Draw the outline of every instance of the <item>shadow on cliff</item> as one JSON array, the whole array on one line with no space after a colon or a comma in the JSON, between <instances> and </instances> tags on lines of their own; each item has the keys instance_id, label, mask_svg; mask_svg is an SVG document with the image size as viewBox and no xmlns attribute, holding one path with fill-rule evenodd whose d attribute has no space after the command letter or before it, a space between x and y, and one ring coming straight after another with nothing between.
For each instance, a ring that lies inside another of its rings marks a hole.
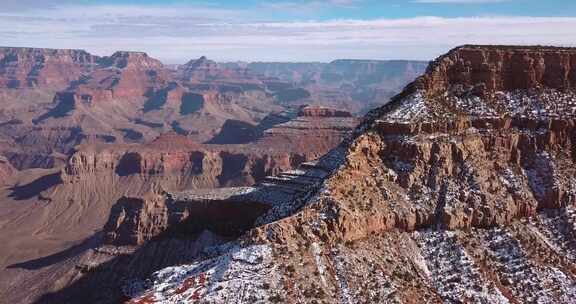
<instances>
[{"instance_id":1,"label":"shadow on cliff","mask_svg":"<svg viewBox=\"0 0 576 304\"><path fill-rule=\"evenodd\" d=\"M55 95L55 100L56 106L47 112L32 120L34 124L38 124L50 118L62 118L67 116L76 109L76 103L75 96L73 92L62 92Z\"/></svg>"},{"instance_id":2,"label":"shadow on cliff","mask_svg":"<svg viewBox=\"0 0 576 304\"><path fill-rule=\"evenodd\" d=\"M26 262L26 267L35 267L47 261L53 262L57 259L61 262L74 256L64 257L69 253L77 250L83 252L74 252L75 256L81 255L80 263L68 268L62 277L71 278L80 277L66 287L57 291L44 294L32 303L37 304L49 304L58 303L62 304L93 303L123 303L131 299L124 294L122 287L129 282L137 281L144 282L154 272L167 267L185 264L191 264L203 259L200 253L205 246L199 240L199 235L185 237L181 236L175 237L168 237L161 235L149 241L131 253L119 253L106 262L91 266L91 258L94 258L94 254L89 254L88 248L75 247L49 257L32 261ZM237 240L236 238L222 239L207 244L214 246Z\"/></svg>"},{"instance_id":3,"label":"shadow on cliff","mask_svg":"<svg viewBox=\"0 0 576 304\"><path fill-rule=\"evenodd\" d=\"M100 245L102 240L102 234L103 233L99 232L88 238L80 243L60 252L44 257L10 265L7 267L8 269L15 268L20 268L30 270L35 270L43 268L66 260L77 256L81 254L87 250L94 248Z\"/></svg>"},{"instance_id":4,"label":"shadow on cliff","mask_svg":"<svg viewBox=\"0 0 576 304\"><path fill-rule=\"evenodd\" d=\"M20 186L20 185L10 188L11 192L9 197L14 198L16 200L25 200L33 198L37 196L42 192L52 187L62 183L60 173L55 173L43 176L35 180L28 184Z\"/></svg>"},{"instance_id":5,"label":"shadow on cliff","mask_svg":"<svg viewBox=\"0 0 576 304\"><path fill-rule=\"evenodd\" d=\"M258 127L249 123L237 120L229 119L226 120L219 133L206 143L209 144L245 144L254 141L259 138L262 134Z\"/></svg>"},{"instance_id":6,"label":"shadow on cliff","mask_svg":"<svg viewBox=\"0 0 576 304\"><path fill-rule=\"evenodd\" d=\"M252 206L259 209L258 213L247 219L244 212L237 205L252 202L234 201L222 214L218 214L220 222L216 223L204 217L214 215L213 208L204 206L205 210L199 214L175 225L138 247L133 253L114 253L113 257L103 263L98 263L98 255L110 257L109 253L96 253L100 250L91 251L91 239L97 239L97 235L82 244L51 256L11 266L29 269L36 269L50 263L61 262L74 256L82 255L79 260L80 264L68 269L67 277L80 277L61 290L45 294L35 301L36 304L61 303L121 303L128 300L121 287L134 280L143 281L153 273L161 269L175 265L190 264L207 259L205 248L217 248L217 255L227 253L232 249L227 246L217 247L224 244L237 242L239 238L252 228L256 227L255 222L258 217L267 212L268 207ZM121 209L126 203L120 199L112 209ZM219 265L218 273L224 273L229 265ZM235 217L242 217L241 221L233 223ZM83 276L77 275L79 271ZM119 247L107 247L118 249ZM112 215L110 220L114 221Z\"/></svg>"}]
</instances>

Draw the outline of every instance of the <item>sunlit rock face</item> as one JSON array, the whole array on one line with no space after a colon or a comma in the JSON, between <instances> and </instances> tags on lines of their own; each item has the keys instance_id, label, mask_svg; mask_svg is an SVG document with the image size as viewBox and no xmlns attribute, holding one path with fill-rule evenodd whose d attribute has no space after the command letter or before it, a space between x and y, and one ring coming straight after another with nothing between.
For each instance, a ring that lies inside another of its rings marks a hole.
<instances>
[{"instance_id":1,"label":"sunlit rock face","mask_svg":"<svg viewBox=\"0 0 576 304\"><path fill-rule=\"evenodd\" d=\"M120 216L111 217L108 233L113 243L117 236L145 236L149 250L158 250L158 246L177 239L164 228L149 234L150 223L169 223L170 208L175 216L206 215L207 210L195 210L192 206L221 207L225 205L243 206L252 215L227 220L232 228L249 219L234 237L200 221L188 227L185 220L164 226L193 234L187 248L194 252L178 265L170 263L149 271L148 279L133 277L123 285L122 294L135 303L162 303L189 299L209 302L230 301L241 303L269 302L342 303L419 303L423 298L432 303L570 303L576 294L576 253L574 248L576 184L574 141L576 137L574 119L576 112L570 65L556 65L556 58L570 58L576 49L463 46L432 62L426 74L409 86L389 104L368 113L350 138L315 162L305 162L297 169L266 178L256 186L198 193L161 193L153 197L122 204ZM298 117L307 119L330 118L340 114L314 108L302 108ZM275 127L276 136L298 126L297 120ZM130 259L137 265L141 253ZM514 73L514 82L507 74Z\"/></svg>"},{"instance_id":2,"label":"sunlit rock face","mask_svg":"<svg viewBox=\"0 0 576 304\"><path fill-rule=\"evenodd\" d=\"M138 196L126 196L116 201L104 230L105 244L79 257L76 267L84 272L77 281L43 298L48 301L65 302L83 298L104 302L167 303L182 301L253 303L420 303L424 300L430 303L571 303L576 295L576 210L575 121L576 111L573 59L576 49L536 47L462 46L432 62L425 73L388 104L369 112L351 135L316 161L301 161L298 169L276 172L253 186L199 191L158 191ZM338 112L304 107L291 119L273 116L261 123L270 125L256 142L273 142L294 133L316 146L320 142L299 132L313 126L329 125L332 133L346 118ZM133 175L166 170L139 154L127 157L125 171ZM170 168L181 168L183 156L166 161ZM234 153L228 167L246 159ZM292 147L305 147L305 141L294 140Z\"/></svg>"}]
</instances>

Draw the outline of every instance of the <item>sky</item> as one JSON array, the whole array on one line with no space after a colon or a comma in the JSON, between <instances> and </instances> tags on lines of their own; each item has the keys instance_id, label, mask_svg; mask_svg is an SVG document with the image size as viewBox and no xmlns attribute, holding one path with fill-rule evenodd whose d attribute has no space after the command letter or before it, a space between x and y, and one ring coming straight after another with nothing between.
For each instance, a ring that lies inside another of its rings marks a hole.
<instances>
[{"instance_id":1,"label":"sky","mask_svg":"<svg viewBox=\"0 0 576 304\"><path fill-rule=\"evenodd\" d=\"M166 63L182 63L204 55L217 61L271 61L300 62L319 61L326 62L337 59L406 59L431 60L460 44L506 44L576 46L576 1L572 0L280 0L274 1L252 0L188 1L182 0L0 0L0 45L11 46L84 49L98 55L109 55L118 50L144 51Z\"/></svg>"}]
</instances>

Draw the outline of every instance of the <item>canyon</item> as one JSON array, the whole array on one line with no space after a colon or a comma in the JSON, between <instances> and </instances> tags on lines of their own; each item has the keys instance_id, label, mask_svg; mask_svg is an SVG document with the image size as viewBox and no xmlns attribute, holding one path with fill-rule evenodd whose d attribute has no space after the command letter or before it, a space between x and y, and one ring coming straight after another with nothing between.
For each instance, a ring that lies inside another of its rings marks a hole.
<instances>
[{"instance_id":1,"label":"canyon","mask_svg":"<svg viewBox=\"0 0 576 304\"><path fill-rule=\"evenodd\" d=\"M50 151L51 158L27 162L8 153L0 161L0 175L11 181L1 188L8 198L0 210L1 228L9 233L0 240L18 252L3 255L2 297L13 302L52 303L178 303L420 303L423 298L430 303L571 303L576 296L576 119L576 49L538 46L487 46L465 45L454 49L429 64L426 71L383 105L367 112L361 120L339 107L319 102L285 104L294 96L315 96L303 92L324 81L360 83L359 77L378 65L370 61L344 79L318 76L351 64L340 61L327 64L221 64L202 58L153 77L178 79L169 92L202 90L235 91L229 87L277 86L282 82L300 83L285 95L268 94L278 111L261 112L257 122L235 118L225 121L208 137L174 131L136 141L125 140L110 142L94 139L69 145L72 151ZM2 132L7 151L14 148L18 138ZM203 94L203 104L220 103ZM21 168L36 161L42 168ZM153 69L156 65L151 61L143 66ZM274 85L261 80L274 77ZM239 74L246 81L238 84Z\"/></svg>"},{"instance_id":2,"label":"canyon","mask_svg":"<svg viewBox=\"0 0 576 304\"><path fill-rule=\"evenodd\" d=\"M72 303L80 299L91 302L168 303L181 301L215 303L229 302L240 303L419 303L423 298L432 303L571 303L575 296L576 168L575 164L576 116L576 48L481 46L466 45L452 50L429 65L426 72L385 105L368 112L350 135L316 160L301 161L296 169L282 170L251 185L200 190L188 189L173 191L159 188L140 194L124 195L116 201L105 225L95 235L102 243L41 268L53 281L27 279L27 283L53 291L39 296L37 303ZM301 109L300 114L325 115L329 110ZM30 269L42 260L20 265ZM16 281L26 277L20 273Z\"/></svg>"},{"instance_id":3,"label":"canyon","mask_svg":"<svg viewBox=\"0 0 576 304\"><path fill-rule=\"evenodd\" d=\"M332 72L339 75L338 81L301 83L299 73L313 70L317 77L336 63L327 63L318 71L315 63L285 64L284 70L293 70L292 79L256 68L248 63L218 63L203 57L178 66L168 66L142 52L118 51L109 56L97 56L81 50L67 50L0 47L0 173L0 225L4 246L0 253L0 297L16 303L42 302L41 296L48 291L66 286L75 279L64 274L73 269L86 271L77 259L106 243L121 244L121 248L143 243L170 228L173 223L188 222L191 216L200 221L218 215L221 222L228 222L240 214L247 220L239 226L213 223L229 239L249 227L253 210L265 211L267 207L255 200L249 208L228 206L226 193L230 187L238 188L269 184L270 189L283 189L272 176L281 175L325 154L342 142L361 120L357 116L375 103L383 104L404 85L423 72L426 64L416 61L401 62L343 60L351 63ZM188 191L197 196L207 192L209 196L223 188L220 206L196 209L177 204L160 209L142 206L141 214L150 211L149 221L132 218L133 225L124 221L146 196L161 206L158 194ZM373 92L385 87L386 94L372 94L369 100L350 94L350 87ZM128 236L107 231L117 225L128 233L136 222L144 231ZM20 284L28 286L24 295L13 287ZM359 76L368 73L374 81L360 81ZM280 190L277 195L288 199ZM196 232L199 225L189 227Z\"/></svg>"}]
</instances>

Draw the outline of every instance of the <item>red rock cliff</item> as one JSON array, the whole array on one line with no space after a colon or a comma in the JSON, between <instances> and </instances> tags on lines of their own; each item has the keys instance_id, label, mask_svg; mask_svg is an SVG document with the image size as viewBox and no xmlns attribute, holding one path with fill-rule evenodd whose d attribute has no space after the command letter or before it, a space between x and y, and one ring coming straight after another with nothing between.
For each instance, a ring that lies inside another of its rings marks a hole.
<instances>
[{"instance_id":1,"label":"red rock cliff","mask_svg":"<svg viewBox=\"0 0 576 304\"><path fill-rule=\"evenodd\" d=\"M460 85L466 88L478 87L479 92L490 94L499 91L511 91L519 89L539 89L548 88L564 90L576 88L576 54L573 49L567 48L544 47L472 46L461 46L434 61L428 68L426 74L418 79L411 87L426 90L428 94L433 96L449 91L452 87Z\"/></svg>"},{"instance_id":2,"label":"red rock cliff","mask_svg":"<svg viewBox=\"0 0 576 304\"><path fill-rule=\"evenodd\" d=\"M75 81L84 73L91 71L95 66L99 58L88 53L82 50L67 50L24 48L0 48L0 88L12 88L45 87L57 89L64 89L70 82Z\"/></svg>"}]
</instances>

